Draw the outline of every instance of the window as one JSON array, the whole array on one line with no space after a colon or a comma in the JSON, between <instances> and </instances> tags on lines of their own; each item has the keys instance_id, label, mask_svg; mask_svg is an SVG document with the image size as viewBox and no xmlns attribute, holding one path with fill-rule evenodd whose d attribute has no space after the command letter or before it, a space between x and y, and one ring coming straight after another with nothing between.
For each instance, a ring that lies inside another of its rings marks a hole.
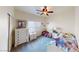
<instances>
[{"instance_id":1,"label":"window","mask_svg":"<svg viewBox=\"0 0 79 59\"><path fill-rule=\"evenodd\" d=\"M29 33L36 32L40 30L41 26L41 22L40 22L28 21L28 25Z\"/></svg>"}]
</instances>

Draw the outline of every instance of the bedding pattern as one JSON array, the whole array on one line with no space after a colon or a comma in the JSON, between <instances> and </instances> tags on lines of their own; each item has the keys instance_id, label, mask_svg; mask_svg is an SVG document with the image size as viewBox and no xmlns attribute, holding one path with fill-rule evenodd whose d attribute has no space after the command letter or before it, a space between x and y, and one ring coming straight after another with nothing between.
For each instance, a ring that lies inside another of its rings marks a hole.
<instances>
[{"instance_id":1,"label":"bedding pattern","mask_svg":"<svg viewBox=\"0 0 79 59\"><path fill-rule=\"evenodd\" d=\"M57 46L57 47L62 49L66 52L76 52L76 51L78 48L78 44L76 38L76 36L74 34L70 33L56 32L58 31L54 30L52 31L54 32L50 33L48 31L44 31L43 30L42 35L46 37L53 38L50 40L52 40L48 45L48 46L53 45Z\"/></svg>"}]
</instances>

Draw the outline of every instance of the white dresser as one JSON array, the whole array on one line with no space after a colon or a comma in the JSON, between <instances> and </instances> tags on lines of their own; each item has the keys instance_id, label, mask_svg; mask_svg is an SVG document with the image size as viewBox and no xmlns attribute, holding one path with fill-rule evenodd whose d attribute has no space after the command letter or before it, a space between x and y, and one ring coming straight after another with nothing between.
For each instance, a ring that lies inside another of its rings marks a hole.
<instances>
[{"instance_id":1,"label":"white dresser","mask_svg":"<svg viewBox=\"0 0 79 59\"><path fill-rule=\"evenodd\" d=\"M37 38L37 36L35 32L33 32L29 34L30 38L30 42L31 41Z\"/></svg>"},{"instance_id":2,"label":"white dresser","mask_svg":"<svg viewBox=\"0 0 79 59\"><path fill-rule=\"evenodd\" d=\"M27 42L29 42L29 39L28 30L24 28L20 28L22 29L15 29L15 47L20 44Z\"/></svg>"}]
</instances>

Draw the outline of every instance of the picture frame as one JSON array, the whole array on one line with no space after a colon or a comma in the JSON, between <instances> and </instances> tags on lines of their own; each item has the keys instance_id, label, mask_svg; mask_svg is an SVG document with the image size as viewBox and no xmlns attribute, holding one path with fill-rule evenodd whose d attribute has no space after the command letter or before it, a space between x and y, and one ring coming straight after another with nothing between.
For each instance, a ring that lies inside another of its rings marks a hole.
<instances>
[{"instance_id":1,"label":"picture frame","mask_svg":"<svg viewBox=\"0 0 79 59\"><path fill-rule=\"evenodd\" d=\"M26 28L26 21L22 20L18 20L17 23L18 23L17 28Z\"/></svg>"}]
</instances>

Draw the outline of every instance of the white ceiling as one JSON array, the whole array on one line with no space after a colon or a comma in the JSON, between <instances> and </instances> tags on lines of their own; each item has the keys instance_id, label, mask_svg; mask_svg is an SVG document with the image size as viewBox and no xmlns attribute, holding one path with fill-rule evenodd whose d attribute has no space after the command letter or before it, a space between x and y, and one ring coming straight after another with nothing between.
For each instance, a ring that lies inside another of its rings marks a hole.
<instances>
[{"instance_id":1,"label":"white ceiling","mask_svg":"<svg viewBox=\"0 0 79 59\"><path fill-rule=\"evenodd\" d=\"M15 9L26 12L34 14L40 16L40 13L39 15L37 11L36 12L37 8L39 11L42 7L43 9L43 6L16 6ZM55 12L53 14L49 14L50 16L54 14L57 14L62 12L73 8L72 6L48 6L49 11L50 10L53 10ZM42 16L47 16L45 15L41 15Z\"/></svg>"}]
</instances>

